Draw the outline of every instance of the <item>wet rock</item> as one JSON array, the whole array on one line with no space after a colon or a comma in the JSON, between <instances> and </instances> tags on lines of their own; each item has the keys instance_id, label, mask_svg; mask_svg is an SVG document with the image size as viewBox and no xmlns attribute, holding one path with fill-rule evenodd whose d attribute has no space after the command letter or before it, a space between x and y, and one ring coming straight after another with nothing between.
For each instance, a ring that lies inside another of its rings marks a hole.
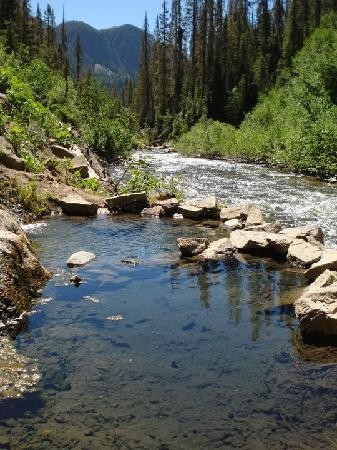
<instances>
[{"instance_id":1,"label":"wet rock","mask_svg":"<svg viewBox=\"0 0 337 450\"><path fill-rule=\"evenodd\" d=\"M96 254L89 252L81 251L76 253L75 253L69 258L67 262L67 266L70 267L82 266L86 265L96 258Z\"/></svg>"},{"instance_id":2,"label":"wet rock","mask_svg":"<svg viewBox=\"0 0 337 450\"><path fill-rule=\"evenodd\" d=\"M182 214L176 213L173 215L173 219L179 221L184 220L184 216Z\"/></svg>"},{"instance_id":3,"label":"wet rock","mask_svg":"<svg viewBox=\"0 0 337 450\"><path fill-rule=\"evenodd\" d=\"M36 257L33 249L26 236L20 226L15 220L7 211L0 209L0 321L6 326L0 330L0 334L4 334L9 324L16 318L23 318L22 314L29 309L32 297L37 295L38 290L45 284L50 277L50 275L40 264Z\"/></svg>"},{"instance_id":4,"label":"wet rock","mask_svg":"<svg viewBox=\"0 0 337 450\"><path fill-rule=\"evenodd\" d=\"M98 208L97 213L97 215L109 215L110 213L109 209L105 208Z\"/></svg>"},{"instance_id":5,"label":"wet rock","mask_svg":"<svg viewBox=\"0 0 337 450\"><path fill-rule=\"evenodd\" d=\"M228 229L232 231L239 230L243 228L243 223L238 219L232 219L225 222L224 223L224 224Z\"/></svg>"},{"instance_id":6,"label":"wet rock","mask_svg":"<svg viewBox=\"0 0 337 450\"><path fill-rule=\"evenodd\" d=\"M23 160L16 155L12 146L4 137L0 137L0 164L1 164L10 169L16 170L19 171L25 171L25 165Z\"/></svg>"},{"instance_id":7,"label":"wet rock","mask_svg":"<svg viewBox=\"0 0 337 450\"><path fill-rule=\"evenodd\" d=\"M134 193L115 196L111 198L106 199L105 202L109 210L113 212L119 212L132 213L139 214L145 208L149 207L147 196L145 192L139 193Z\"/></svg>"},{"instance_id":8,"label":"wet rock","mask_svg":"<svg viewBox=\"0 0 337 450\"><path fill-rule=\"evenodd\" d=\"M202 259L207 261L217 261L232 257L235 252L233 245L230 239L224 238L211 243L208 248L199 255L198 254L198 259Z\"/></svg>"},{"instance_id":9,"label":"wet rock","mask_svg":"<svg viewBox=\"0 0 337 450\"><path fill-rule=\"evenodd\" d=\"M77 194L71 194L65 197L60 200L60 204L62 209L62 212L68 215L80 216L89 217L96 216L99 208L99 205L87 201Z\"/></svg>"},{"instance_id":10,"label":"wet rock","mask_svg":"<svg viewBox=\"0 0 337 450\"><path fill-rule=\"evenodd\" d=\"M140 261L137 259L125 259L121 260L121 263L127 265L136 267L134 266L136 266L140 264Z\"/></svg>"},{"instance_id":11,"label":"wet rock","mask_svg":"<svg viewBox=\"0 0 337 450\"><path fill-rule=\"evenodd\" d=\"M89 167L87 159L83 155L79 155L72 159L72 166L71 171L74 172L79 172L82 178L84 179L89 178Z\"/></svg>"},{"instance_id":12,"label":"wet rock","mask_svg":"<svg viewBox=\"0 0 337 450\"><path fill-rule=\"evenodd\" d=\"M203 226L207 228L215 229L219 228L222 223L221 222L217 220L213 220L209 219L202 222L202 226Z\"/></svg>"},{"instance_id":13,"label":"wet rock","mask_svg":"<svg viewBox=\"0 0 337 450\"><path fill-rule=\"evenodd\" d=\"M337 249L327 249L323 251L323 252L320 260L312 265L306 272L305 275L308 280L314 280L323 273L326 269L335 270L337 271Z\"/></svg>"},{"instance_id":14,"label":"wet rock","mask_svg":"<svg viewBox=\"0 0 337 450\"><path fill-rule=\"evenodd\" d=\"M178 206L178 213L182 215L185 218L195 220L200 220L205 217L204 209L193 205L191 204L185 203Z\"/></svg>"},{"instance_id":15,"label":"wet rock","mask_svg":"<svg viewBox=\"0 0 337 450\"><path fill-rule=\"evenodd\" d=\"M203 252L209 247L210 243L208 239L204 238L179 238L178 241L178 246L181 253L183 257L192 257L197 255Z\"/></svg>"},{"instance_id":16,"label":"wet rock","mask_svg":"<svg viewBox=\"0 0 337 450\"><path fill-rule=\"evenodd\" d=\"M161 217L165 216L165 212L163 208L160 206L153 206L155 207L147 208L143 209L141 213L142 216L155 217Z\"/></svg>"},{"instance_id":17,"label":"wet rock","mask_svg":"<svg viewBox=\"0 0 337 450\"><path fill-rule=\"evenodd\" d=\"M290 264L295 267L304 268L308 268L314 263L318 262L321 258L323 252L318 247L300 239L295 239L289 247L287 258Z\"/></svg>"},{"instance_id":18,"label":"wet rock","mask_svg":"<svg viewBox=\"0 0 337 450\"><path fill-rule=\"evenodd\" d=\"M156 200L153 204L153 206L162 207L164 211L166 216L172 216L177 212L178 208L178 200L175 198L170 198L168 199L160 200Z\"/></svg>"},{"instance_id":19,"label":"wet rock","mask_svg":"<svg viewBox=\"0 0 337 450\"><path fill-rule=\"evenodd\" d=\"M70 280L70 281L73 285L77 287L81 285L82 280L79 276L75 275L73 275Z\"/></svg>"},{"instance_id":20,"label":"wet rock","mask_svg":"<svg viewBox=\"0 0 337 450\"><path fill-rule=\"evenodd\" d=\"M56 144L52 144L50 147L50 149L54 156L61 159L66 158L73 160L75 158L76 154L70 150L62 146Z\"/></svg>"},{"instance_id":21,"label":"wet rock","mask_svg":"<svg viewBox=\"0 0 337 450\"><path fill-rule=\"evenodd\" d=\"M259 232L242 230L238 230L231 233L230 238L233 245L236 248L240 251L248 253L258 250L263 251L271 256L274 254L282 255L286 255L290 246L293 241L289 237L274 233Z\"/></svg>"},{"instance_id":22,"label":"wet rock","mask_svg":"<svg viewBox=\"0 0 337 450\"><path fill-rule=\"evenodd\" d=\"M326 335L332 335L337 336L337 273L327 270L319 276L314 283L307 288L305 292L295 303L295 313L300 322L301 327L303 331L313 333L322 333Z\"/></svg>"},{"instance_id":23,"label":"wet rock","mask_svg":"<svg viewBox=\"0 0 337 450\"><path fill-rule=\"evenodd\" d=\"M324 237L323 232L321 228L317 226L304 226L306 227L286 228L279 232L294 239L302 239L314 245L317 245L317 243L324 244Z\"/></svg>"}]
</instances>

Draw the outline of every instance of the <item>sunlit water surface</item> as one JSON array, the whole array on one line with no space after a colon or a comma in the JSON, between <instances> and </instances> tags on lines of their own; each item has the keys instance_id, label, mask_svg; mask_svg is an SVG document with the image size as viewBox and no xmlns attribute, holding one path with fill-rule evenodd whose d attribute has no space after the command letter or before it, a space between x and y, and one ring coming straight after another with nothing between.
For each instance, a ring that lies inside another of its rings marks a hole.
<instances>
[{"instance_id":1,"label":"sunlit water surface","mask_svg":"<svg viewBox=\"0 0 337 450\"><path fill-rule=\"evenodd\" d=\"M212 265L177 264L176 241L177 237L208 235L215 240L217 233L189 223L177 224L170 220L143 219L132 217L101 217L95 220L56 219L30 232L41 261L54 272L54 277L44 290L41 302L35 305L26 325L16 341L17 351L30 361L35 361L39 372L37 390L20 399L0 400L0 448L23 449L269 449L332 449L337 443L336 354L332 349L313 347L302 342L291 302L297 289L303 285L302 274L281 269L275 262L253 260L248 264L234 260ZM262 205L266 212L292 224L319 218L319 205L306 197L323 198L323 203L331 208L329 199L334 202L333 187L313 184L302 178L282 176L259 167L249 173L249 166L240 169L231 164L226 180L226 163L200 161L200 172L196 160L183 160L175 155L154 155L154 164L158 166L160 158L163 174L178 173L184 175L189 197L216 192L231 203L248 200ZM94 251L98 258L77 272L84 282L78 289L68 284L71 274L65 263L70 254L79 250ZM124 258L139 258L140 264L134 267L121 264ZM331 215L325 215L330 221L337 211L330 209ZM210 180L206 180L205 167L209 167ZM286 204L287 189L290 203Z\"/></svg>"}]
</instances>

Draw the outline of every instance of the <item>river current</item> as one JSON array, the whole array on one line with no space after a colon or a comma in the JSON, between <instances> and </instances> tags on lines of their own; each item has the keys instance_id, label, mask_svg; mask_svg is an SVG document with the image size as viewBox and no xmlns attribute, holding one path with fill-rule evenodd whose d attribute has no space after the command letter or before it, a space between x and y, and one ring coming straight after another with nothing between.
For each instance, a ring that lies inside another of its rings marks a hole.
<instances>
[{"instance_id":1,"label":"river current","mask_svg":"<svg viewBox=\"0 0 337 450\"><path fill-rule=\"evenodd\" d=\"M289 270L270 260L228 261L215 264L180 264L175 240L182 236L209 236L212 240L220 237L222 233L190 222L176 223L169 219L152 219L128 216L104 217L94 219L59 218L46 221L44 226L33 228L29 232L42 263L55 273L42 294L42 299L35 304L23 329L13 344L23 359L34 366L36 386L19 398L0 400L0 448L9 449L208 449L333 449L337 443L337 353L334 349L315 346L303 342L291 303L304 282L301 272ZM200 198L215 193L228 204L253 202L261 206L267 216L288 225L318 222L324 227L329 245L337 244L334 230L336 215L336 188L310 179L278 173L264 167L187 158L176 155L144 152L155 168L164 176L179 175L189 198ZM66 268L66 260L74 251L93 251L98 256L93 263L75 271ZM84 280L78 289L68 283L74 272ZM138 258L139 265L129 266L121 262L124 258Z\"/></svg>"}]
</instances>

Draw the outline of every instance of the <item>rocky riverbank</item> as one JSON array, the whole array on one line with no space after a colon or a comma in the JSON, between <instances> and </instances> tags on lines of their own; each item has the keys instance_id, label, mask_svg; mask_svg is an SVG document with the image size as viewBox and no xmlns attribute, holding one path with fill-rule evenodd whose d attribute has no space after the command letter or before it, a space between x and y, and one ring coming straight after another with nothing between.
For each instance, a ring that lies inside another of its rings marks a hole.
<instances>
[{"instance_id":1,"label":"rocky riverbank","mask_svg":"<svg viewBox=\"0 0 337 450\"><path fill-rule=\"evenodd\" d=\"M42 267L36 257L32 247L20 225L9 212L4 209L0 209L0 335L15 334L20 326L25 316L31 305L32 298L37 296L39 291L49 279L50 275L46 269Z\"/></svg>"}]
</instances>

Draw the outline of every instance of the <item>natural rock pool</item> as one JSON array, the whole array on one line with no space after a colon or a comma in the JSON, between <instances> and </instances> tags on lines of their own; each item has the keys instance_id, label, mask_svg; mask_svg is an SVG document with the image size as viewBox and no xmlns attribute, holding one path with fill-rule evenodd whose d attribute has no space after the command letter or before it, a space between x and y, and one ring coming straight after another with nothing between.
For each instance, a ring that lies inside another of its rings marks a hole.
<instances>
[{"instance_id":1,"label":"natural rock pool","mask_svg":"<svg viewBox=\"0 0 337 450\"><path fill-rule=\"evenodd\" d=\"M291 303L303 281L301 272L285 270L275 262L250 259L248 263L233 261L206 265L178 264L176 238L183 236L207 236L219 233L188 222L177 224L172 221L121 216L117 217L100 217L94 220L61 218L47 221L47 226L31 230L30 234L42 263L54 272L54 277L43 291L42 300L35 305L15 343L21 364L33 365L36 384L21 398L0 400L0 448L25 449L257 449L331 449L337 444L337 351L303 343ZM290 225L315 222L319 215L327 228L337 216L336 187L312 182L304 178L280 175L262 167L228 165L221 162L187 159L174 155L151 155L154 166L160 165L162 173L181 173L189 196L204 196L215 192L232 202L253 201L263 206L267 213ZM67 257L79 250L93 251L98 258L86 267L76 270L66 269ZM78 289L69 284L70 275L76 272L85 281ZM8 374L8 368L0 353L0 393L1 397L1 374ZM120 263L125 258L139 258L140 265L128 266ZM329 229L329 240L334 244L334 232ZM286 191L291 205L286 211Z\"/></svg>"}]
</instances>

